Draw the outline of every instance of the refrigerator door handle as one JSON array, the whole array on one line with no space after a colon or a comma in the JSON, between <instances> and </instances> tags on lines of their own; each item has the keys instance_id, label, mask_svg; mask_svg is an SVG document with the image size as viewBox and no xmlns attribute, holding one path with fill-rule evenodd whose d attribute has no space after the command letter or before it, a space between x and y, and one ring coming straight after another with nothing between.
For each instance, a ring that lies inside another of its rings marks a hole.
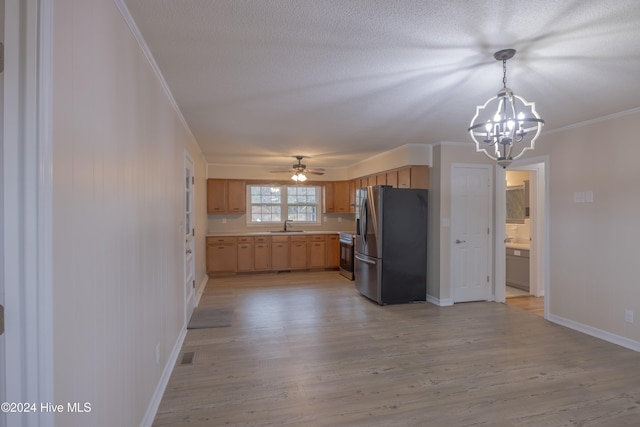
<instances>
[{"instance_id":1,"label":"refrigerator door handle","mask_svg":"<svg viewBox=\"0 0 640 427\"><path fill-rule=\"evenodd\" d=\"M361 204L361 208L360 212L361 219L360 223L361 229L361 233L363 240L366 245L367 242L367 230L368 226L367 221L367 217L368 213L367 208L367 200L368 199L364 198Z\"/></svg>"},{"instance_id":2,"label":"refrigerator door handle","mask_svg":"<svg viewBox=\"0 0 640 427\"><path fill-rule=\"evenodd\" d=\"M371 265L376 265L376 263L375 261L371 261L367 259L360 257L362 256L356 255L355 258L358 259L358 260Z\"/></svg>"}]
</instances>

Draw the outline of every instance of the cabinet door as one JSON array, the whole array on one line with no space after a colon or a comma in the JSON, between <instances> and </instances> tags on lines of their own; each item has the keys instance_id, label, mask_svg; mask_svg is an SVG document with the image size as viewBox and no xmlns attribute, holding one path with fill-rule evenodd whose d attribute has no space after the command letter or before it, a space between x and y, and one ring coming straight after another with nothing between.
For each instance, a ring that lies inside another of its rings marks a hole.
<instances>
[{"instance_id":1,"label":"cabinet door","mask_svg":"<svg viewBox=\"0 0 640 427\"><path fill-rule=\"evenodd\" d=\"M220 179L207 179L207 211L209 214L224 213L227 209L227 189L226 180Z\"/></svg>"},{"instance_id":2,"label":"cabinet door","mask_svg":"<svg viewBox=\"0 0 640 427\"><path fill-rule=\"evenodd\" d=\"M266 271L271 269L271 254L270 245L268 242L260 241L256 241L254 244L254 267L253 265L255 271Z\"/></svg>"},{"instance_id":3,"label":"cabinet door","mask_svg":"<svg viewBox=\"0 0 640 427\"><path fill-rule=\"evenodd\" d=\"M386 172L386 184L396 188L398 187L398 172L396 171Z\"/></svg>"},{"instance_id":4,"label":"cabinet door","mask_svg":"<svg viewBox=\"0 0 640 427\"><path fill-rule=\"evenodd\" d=\"M246 185L245 181L235 180L229 180L227 183L227 190L228 194L227 201L227 212L232 213L244 213L246 210Z\"/></svg>"},{"instance_id":5,"label":"cabinet door","mask_svg":"<svg viewBox=\"0 0 640 427\"><path fill-rule=\"evenodd\" d=\"M333 182L328 182L324 184L324 213L335 213L335 186Z\"/></svg>"},{"instance_id":6,"label":"cabinet door","mask_svg":"<svg viewBox=\"0 0 640 427\"><path fill-rule=\"evenodd\" d=\"M429 170L428 166L412 166L410 169L410 181L411 179L410 188L428 189L429 183Z\"/></svg>"},{"instance_id":7,"label":"cabinet door","mask_svg":"<svg viewBox=\"0 0 640 427\"><path fill-rule=\"evenodd\" d=\"M326 245L325 240L321 241L316 240L309 242L310 247L309 250L309 268L324 268L326 265Z\"/></svg>"},{"instance_id":8,"label":"cabinet door","mask_svg":"<svg viewBox=\"0 0 640 427\"><path fill-rule=\"evenodd\" d=\"M349 191L349 181L338 181L334 183L334 212L339 213L350 213L349 198L350 200Z\"/></svg>"},{"instance_id":9,"label":"cabinet door","mask_svg":"<svg viewBox=\"0 0 640 427\"><path fill-rule=\"evenodd\" d=\"M355 213L356 188L358 188L357 183L358 180L351 180L353 181L349 181L349 212L351 213Z\"/></svg>"},{"instance_id":10,"label":"cabinet door","mask_svg":"<svg viewBox=\"0 0 640 427\"><path fill-rule=\"evenodd\" d=\"M289 252L289 244L288 237L280 236L272 237L271 250L271 262L272 270L286 270L290 269Z\"/></svg>"},{"instance_id":11,"label":"cabinet door","mask_svg":"<svg viewBox=\"0 0 640 427\"><path fill-rule=\"evenodd\" d=\"M237 271L242 272L247 272L253 270L253 244L249 242L240 242L237 246Z\"/></svg>"},{"instance_id":12,"label":"cabinet door","mask_svg":"<svg viewBox=\"0 0 640 427\"><path fill-rule=\"evenodd\" d=\"M328 235L326 241L326 249L327 253L326 266L329 268L335 268L339 267L340 256L339 235Z\"/></svg>"},{"instance_id":13,"label":"cabinet door","mask_svg":"<svg viewBox=\"0 0 640 427\"><path fill-rule=\"evenodd\" d=\"M236 244L224 243L222 244L215 244L211 249L213 250L212 257L212 272L216 273L221 272L235 272L237 263Z\"/></svg>"},{"instance_id":14,"label":"cabinet door","mask_svg":"<svg viewBox=\"0 0 640 427\"><path fill-rule=\"evenodd\" d=\"M301 236L300 235L301 239L296 236L291 239L291 245L290 251L291 261L290 265L291 269L307 269L307 242L305 236Z\"/></svg>"},{"instance_id":15,"label":"cabinet door","mask_svg":"<svg viewBox=\"0 0 640 427\"><path fill-rule=\"evenodd\" d=\"M373 175L368 177L367 178L367 186L373 186L377 185L377 179L375 175Z\"/></svg>"},{"instance_id":16,"label":"cabinet door","mask_svg":"<svg viewBox=\"0 0 640 427\"><path fill-rule=\"evenodd\" d=\"M376 176L376 185L386 185L387 183L387 178L386 173L382 173L377 175Z\"/></svg>"},{"instance_id":17,"label":"cabinet door","mask_svg":"<svg viewBox=\"0 0 640 427\"><path fill-rule=\"evenodd\" d=\"M397 187L400 188L411 188L411 171L409 167L405 168L403 168L397 171L398 178Z\"/></svg>"}]
</instances>

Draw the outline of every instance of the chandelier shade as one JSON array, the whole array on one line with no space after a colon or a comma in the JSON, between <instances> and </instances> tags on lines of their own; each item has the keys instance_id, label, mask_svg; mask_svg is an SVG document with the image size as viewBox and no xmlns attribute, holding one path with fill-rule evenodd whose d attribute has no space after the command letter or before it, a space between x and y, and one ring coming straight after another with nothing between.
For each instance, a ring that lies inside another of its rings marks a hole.
<instances>
[{"instance_id":1,"label":"chandelier shade","mask_svg":"<svg viewBox=\"0 0 640 427\"><path fill-rule=\"evenodd\" d=\"M514 160L519 158L528 150L534 149L536 140L540 134L544 121L536 111L534 102L528 102L523 97L516 95L506 85L506 61L514 56L516 51L512 49L505 49L494 54L494 58L503 61L503 87L498 93L483 104L476 107L476 112L471 121L468 131L476 146L476 152L482 152L505 169Z\"/></svg>"}]
</instances>

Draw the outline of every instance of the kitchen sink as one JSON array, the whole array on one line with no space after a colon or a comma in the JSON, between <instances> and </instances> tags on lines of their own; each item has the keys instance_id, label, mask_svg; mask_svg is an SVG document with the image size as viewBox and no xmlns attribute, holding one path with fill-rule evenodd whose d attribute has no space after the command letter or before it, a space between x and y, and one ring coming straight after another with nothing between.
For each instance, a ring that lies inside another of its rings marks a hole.
<instances>
[{"instance_id":1,"label":"kitchen sink","mask_svg":"<svg viewBox=\"0 0 640 427\"><path fill-rule=\"evenodd\" d=\"M270 231L270 233L303 233L306 231L300 230L278 230L274 231Z\"/></svg>"}]
</instances>

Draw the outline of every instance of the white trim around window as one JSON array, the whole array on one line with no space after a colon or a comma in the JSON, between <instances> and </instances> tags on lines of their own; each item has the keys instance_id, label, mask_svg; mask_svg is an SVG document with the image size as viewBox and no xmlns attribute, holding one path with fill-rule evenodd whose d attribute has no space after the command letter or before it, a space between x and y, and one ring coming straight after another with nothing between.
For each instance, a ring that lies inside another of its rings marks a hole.
<instances>
[{"instance_id":1,"label":"white trim around window","mask_svg":"<svg viewBox=\"0 0 640 427\"><path fill-rule=\"evenodd\" d=\"M247 184L247 225L252 226L268 225L270 226L282 224L286 219L298 225L320 225L322 213L322 187L313 185Z\"/></svg>"}]
</instances>

